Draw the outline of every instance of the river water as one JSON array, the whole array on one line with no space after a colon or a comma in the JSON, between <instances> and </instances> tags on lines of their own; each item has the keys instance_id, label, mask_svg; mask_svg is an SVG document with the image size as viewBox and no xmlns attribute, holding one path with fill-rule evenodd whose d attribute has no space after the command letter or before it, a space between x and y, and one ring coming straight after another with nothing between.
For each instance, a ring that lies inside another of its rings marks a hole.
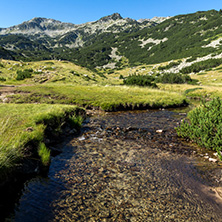
<instances>
[{"instance_id":1,"label":"river water","mask_svg":"<svg viewBox=\"0 0 222 222\"><path fill-rule=\"evenodd\" d=\"M222 205L216 189L221 187L220 175L222 175L222 166L218 163L211 163L203 158L199 158L202 154L192 145L178 138L174 129L185 116L168 110L158 110L154 111L123 112L91 117L85 124L81 135L65 143L58 145L64 151L59 155L53 157L47 178L35 178L26 183L19 201L10 220L24 222L43 221L222 221Z\"/></svg>"}]
</instances>

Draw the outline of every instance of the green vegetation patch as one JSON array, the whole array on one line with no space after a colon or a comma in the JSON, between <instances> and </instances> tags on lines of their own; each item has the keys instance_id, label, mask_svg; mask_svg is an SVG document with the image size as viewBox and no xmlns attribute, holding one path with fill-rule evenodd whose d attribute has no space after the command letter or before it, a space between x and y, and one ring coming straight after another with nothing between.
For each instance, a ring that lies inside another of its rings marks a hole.
<instances>
[{"instance_id":1,"label":"green vegetation patch","mask_svg":"<svg viewBox=\"0 0 222 222\"><path fill-rule=\"evenodd\" d=\"M183 121L180 126L176 129L178 134L178 136L187 138L206 148L211 149L218 152L218 154L221 158L222 142L222 102L220 98L214 98L213 100L207 103L202 103L204 104L200 107L193 110L188 113L188 119L187 121Z\"/></svg>"},{"instance_id":2,"label":"green vegetation patch","mask_svg":"<svg viewBox=\"0 0 222 222\"><path fill-rule=\"evenodd\" d=\"M185 90L184 94L186 95L197 90L204 89L200 87L198 88L193 88Z\"/></svg>"},{"instance_id":3,"label":"green vegetation patch","mask_svg":"<svg viewBox=\"0 0 222 222\"><path fill-rule=\"evenodd\" d=\"M222 59L209 59L207 60L195 63L188 67L186 67L180 70L184 74L192 73L192 72L196 73L201 71L202 70L206 70L211 68L216 67L222 64Z\"/></svg>"},{"instance_id":4,"label":"green vegetation patch","mask_svg":"<svg viewBox=\"0 0 222 222\"><path fill-rule=\"evenodd\" d=\"M154 82L155 78L153 76L145 75L138 75L135 74L131 75L125 78L123 82L126 85L132 85L143 86L147 86L153 88L157 88L157 86Z\"/></svg>"},{"instance_id":5,"label":"green vegetation patch","mask_svg":"<svg viewBox=\"0 0 222 222\"><path fill-rule=\"evenodd\" d=\"M137 107L146 107L155 108L177 106L184 104L185 100L185 96L175 92L171 92L143 87L133 86L104 86L94 85L88 86L84 85L52 84L47 85L29 86L19 88L20 91L27 92L20 94L11 96L11 102L22 103L34 103L39 102L44 103L77 104L86 107L98 107L106 111L114 111L119 109L119 107L124 107L124 109L131 107L130 109L137 109Z\"/></svg>"},{"instance_id":6,"label":"green vegetation patch","mask_svg":"<svg viewBox=\"0 0 222 222\"><path fill-rule=\"evenodd\" d=\"M23 158L27 158L32 157L41 159L43 165L47 165L50 159L49 150L43 144L43 140L47 132L52 135L57 136L61 131L62 126L69 121L76 121L74 117L84 112L82 109L75 106L61 105L35 104L0 104L0 176L0 180L7 177L14 168Z\"/></svg>"},{"instance_id":7,"label":"green vegetation patch","mask_svg":"<svg viewBox=\"0 0 222 222\"><path fill-rule=\"evenodd\" d=\"M21 70L17 70L16 74L17 73L16 81L17 80L23 80L27 78L31 78L32 77L33 69L26 69L22 71Z\"/></svg>"},{"instance_id":8,"label":"green vegetation patch","mask_svg":"<svg viewBox=\"0 0 222 222\"><path fill-rule=\"evenodd\" d=\"M163 83L178 84L182 84L186 83L191 84L195 84L199 81L197 80L191 79L191 77L187 75L185 75L178 73L165 73L161 75L157 78L156 82L157 81L159 83Z\"/></svg>"},{"instance_id":9,"label":"green vegetation patch","mask_svg":"<svg viewBox=\"0 0 222 222\"><path fill-rule=\"evenodd\" d=\"M6 78L2 77L0 77L0 82L2 82L6 81Z\"/></svg>"},{"instance_id":10,"label":"green vegetation patch","mask_svg":"<svg viewBox=\"0 0 222 222\"><path fill-rule=\"evenodd\" d=\"M182 61L180 60L176 62L170 62L168 65L164 66L160 66L159 65L158 70L163 70L172 68L177 66L180 65Z\"/></svg>"},{"instance_id":11,"label":"green vegetation patch","mask_svg":"<svg viewBox=\"0 0 222 222\"><path fill-rule=\"evenodd\" d=\"M41 159L43 165L46 166L49 164L50 160L50 151L45 145L43 142L40 142L38 149L38 154Z\"/></svg>"}]
</instances>

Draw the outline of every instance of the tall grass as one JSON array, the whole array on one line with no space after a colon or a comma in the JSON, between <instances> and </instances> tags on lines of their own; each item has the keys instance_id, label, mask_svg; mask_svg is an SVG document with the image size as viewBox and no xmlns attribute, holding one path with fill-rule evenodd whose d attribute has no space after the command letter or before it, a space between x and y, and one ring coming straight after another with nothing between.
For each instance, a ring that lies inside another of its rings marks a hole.
<instances>
[{"instance_id":1,"label":"tall grass","mask_svg":"<svg viewBox=\"0 0 222 222\"><path fill-rule=\"evenodd\" d=\"M45 145L43 142L40 142L38 149L38 154L40 157L43 165L46 166L49 164L50 160L50 151Z\"/></svg>"},{"instance_id":2,"label":"tall grass","mask_svg":"<svg viewBox=\"0 0 222 222\"><path fill-rule=\"evenodd\" d=\"M201 99L202 98L208 98L212 99L216 97L218 97L222 98L222 87L216 86L203 86L205 85L197 86L193 86L185 84L158 84L158 87L162 89L163 90L174 92L177 92L185 95L188 97L193 98L197 98Z\"/></svg>"},{"instance_id":3,"label":"tall grass","mask_svg":"<svg viewBox=\"0 0 222 222\"><path fill-rule=\"evenodd\" d=\"M42 161L43 165L46 165L49 161L49 154L47 150L42 143L47 129L50 126L54 130L61 130L61 128L65 123L69 121L70 116L76 116L80 114L83 110L75 106L61 105L33 104L0 104L0 179L4 177L13 170L17 163L19 163L22 158L25 158L31 154L26 150L26 145L30 143L34 146Z\"/></svg>"}]
</instances>

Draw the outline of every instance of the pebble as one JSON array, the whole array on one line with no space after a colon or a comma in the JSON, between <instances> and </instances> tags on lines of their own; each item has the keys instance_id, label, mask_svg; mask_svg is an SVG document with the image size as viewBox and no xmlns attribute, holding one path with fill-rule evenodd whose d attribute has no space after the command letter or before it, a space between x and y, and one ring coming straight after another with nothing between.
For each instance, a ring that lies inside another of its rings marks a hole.
<instances>
[{"instance_id":1,"label":"pebble","mask_svg":"<svg viewBox=\"0 0 222 222\"><path fill-rule=\"evenodd\" d=\"M163 131L161 128L160 130L156 130L157 133L162 133Z\"/></svg>"},{"instance_id":2,"label":"pebble","mask_svg":"<svg viewBox=\"0 0 222 222\"><path fill-rule=\"evenodd\" d=\"M209 158L209 161L213 162L217 162L218 160L213 158Z\"/></svg>"},{"instance_id":3,"label":"pebble","mask_svg":"<svg viewBox=\"0 0 222 222\"><path fill-rule=\"evenodd\" d=\"M87 139L83 136L81 137L79 137L78 140L81 141Z\"/></svg>"}]
</instances>

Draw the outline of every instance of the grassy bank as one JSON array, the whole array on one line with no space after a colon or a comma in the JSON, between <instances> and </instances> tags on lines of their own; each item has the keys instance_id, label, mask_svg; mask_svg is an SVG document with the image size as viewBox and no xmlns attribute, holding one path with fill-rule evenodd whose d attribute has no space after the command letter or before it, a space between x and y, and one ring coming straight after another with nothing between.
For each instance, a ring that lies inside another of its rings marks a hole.
<instances>
[{"instance_id":1,"label":"grassy bank","mask_svg":"<svg viewBox=\"0 0 222 222\"><path fill-rule=\"evenodd\" d=\"M179 106L185 103L185 96L179 94L181 93L164 91L165 90L152 89L145 87L119 86L111 86L89 85L82 85L60 84L43 84L45 85L27 86L18 88L21 93L11 96L11 102L16 103L46 103L69 104L77 104L86 107L98 107L106 111L112 111L117 110L121 107L130 108L128 107L135 108L140 107L155 108L166 107Z\"/></svg>"},{"instance_id":2,"label":"grassy bank","mask_svg":"<svg viewBox=\"0 0 222 222\"><path fill-rule=\"evenodd\" d=\"M201 99L203 98L208 99L212 99L216 97L218 97L222 98L222 87L218 86L211 86L205 85L207 86L201 85L196 85L178 84L158 84L158 87L163 90L180 93L186 96L187 97L195 99Z\"/></svg>"},{"instance_id":3,"label":"grassy bank","mask_svg":"<svg viewBox=\"0 0 222 222\"><path fill-rule=\"evenodd\" d=\"M81 118L75 118L85 111L75 106L59 105L33 104L0 104L0 176L0 180L7 178L17 165L19 163L25 158L35 158L41 160L43 165L47 165L50 160L49 150L44 146L44 138L49 130L52 130L51 134L56 136L61 132L64 124L68 122L73 126L78 126L81 122Z\"/></svg>"}]
</instances>

